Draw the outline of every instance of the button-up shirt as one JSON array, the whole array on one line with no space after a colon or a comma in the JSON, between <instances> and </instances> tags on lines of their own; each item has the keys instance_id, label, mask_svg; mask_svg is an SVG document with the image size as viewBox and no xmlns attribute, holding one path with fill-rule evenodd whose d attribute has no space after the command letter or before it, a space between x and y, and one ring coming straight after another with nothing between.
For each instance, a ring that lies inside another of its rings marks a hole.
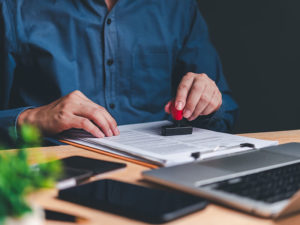
<instances>
[{"instance_id":1,"label":"button-up shirt","mask_svg":"<svg viewBox=\"0 0 300 225\"><path fill-rule=\"evenodd\" d=\"M164 105L175 96L177 87L182 77L188 72L205 73L216 82L223 95L223 105L217 112L209 116L201 116L193 122L193 125L220 131L229 131L235 121L237 106L226 83L219 58L214 48L210 42L206 24L199 11L196 0L119 0L109 12L104 0L0 0L0 129L7 131L8 127L15 127L18 115L29 107L36 107L47 104L75 90L80 90L93 101L106 108L115 119L119 125L168 119L169 117L164 111Z\"/></svg>"}]
</instances>

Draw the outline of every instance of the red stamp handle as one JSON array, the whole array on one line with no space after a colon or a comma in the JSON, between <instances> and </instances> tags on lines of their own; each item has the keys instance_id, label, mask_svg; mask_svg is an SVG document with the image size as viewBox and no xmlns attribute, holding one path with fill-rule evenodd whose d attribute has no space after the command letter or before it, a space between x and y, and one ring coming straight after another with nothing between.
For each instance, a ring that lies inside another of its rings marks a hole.
<instances>
[{"instance_id":1,"label":"red stamp handle","mask_svg":"<svg viewBox=\"0 0 300 225\"><path fill-rule=\"evenodd\" d=\"M183 110L177 110L175 107L174 100L171 104L170 110L173 118L174 120L178 121L183 119Z\"/></svg>"}]
</instances>

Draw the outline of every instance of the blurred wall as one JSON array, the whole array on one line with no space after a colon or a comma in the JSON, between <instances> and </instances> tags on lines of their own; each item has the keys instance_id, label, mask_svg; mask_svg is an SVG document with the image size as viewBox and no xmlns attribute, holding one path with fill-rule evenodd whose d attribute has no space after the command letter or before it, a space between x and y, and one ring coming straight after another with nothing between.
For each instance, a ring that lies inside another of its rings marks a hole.
<instances>
[{"instance_id":1,"label":"blurred wall","mask_svg":"<svg viewBox=\"0 0 300 225\"><path fill-rule=\"evenodd\" d=\"M236 99L240 107L240 118L234 131L235 133L246 132L271 131L277 130L300 129L300 42L300 0L295 0L199 0L200 9L208 25L212 41L219 53L222 61L225 74Z\"/></svg>"}]
</instances>

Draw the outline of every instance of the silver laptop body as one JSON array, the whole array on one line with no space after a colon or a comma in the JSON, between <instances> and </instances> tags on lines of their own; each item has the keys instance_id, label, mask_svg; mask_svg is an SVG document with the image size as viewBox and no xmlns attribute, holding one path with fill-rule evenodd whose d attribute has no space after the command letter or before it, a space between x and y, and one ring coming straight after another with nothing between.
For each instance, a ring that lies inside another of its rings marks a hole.
<instances>
[{"instance_id":1,"label":"silver laptop body","mask_svg":"<svg viewBox=\"0 0 300 225\"><path fill-rule=\"evenodd\" d=\"M214 185L221 181L226 181L235 182L239 177L289 165L300 163L300 143L291 143L282 145L270 147L259 150L254 150L234 155L227 156L220 158L211 159L170 167L157 169L143 172L143 177L147 180L168 186L177 189L210 199L217 202L261 216L266 217L278 218L300 210L300 192L295 193L291 198L272 203L256 200L220 190L215 189Z\"/></svg>"}]
</instances>

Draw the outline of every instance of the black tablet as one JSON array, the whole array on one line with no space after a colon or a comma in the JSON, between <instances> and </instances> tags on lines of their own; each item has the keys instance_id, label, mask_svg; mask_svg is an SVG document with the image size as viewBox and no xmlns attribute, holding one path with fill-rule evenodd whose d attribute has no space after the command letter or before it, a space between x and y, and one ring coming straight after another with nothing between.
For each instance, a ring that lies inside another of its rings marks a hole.
<instances>
[{"instance_id":1,"label":"black tablet","mask_svg":"<svg viewBox=\"0 0 300 225\"><path fill-rule=\"evenodd\" d=\"M154 189L117 181L105 179L71 188L60 191L58 198L64 200L92 208L117 214L149 223L163 223L202 209L207 205L207 201L201 198L188 194L182 192Z\"/></svg>"}]
</instances>

